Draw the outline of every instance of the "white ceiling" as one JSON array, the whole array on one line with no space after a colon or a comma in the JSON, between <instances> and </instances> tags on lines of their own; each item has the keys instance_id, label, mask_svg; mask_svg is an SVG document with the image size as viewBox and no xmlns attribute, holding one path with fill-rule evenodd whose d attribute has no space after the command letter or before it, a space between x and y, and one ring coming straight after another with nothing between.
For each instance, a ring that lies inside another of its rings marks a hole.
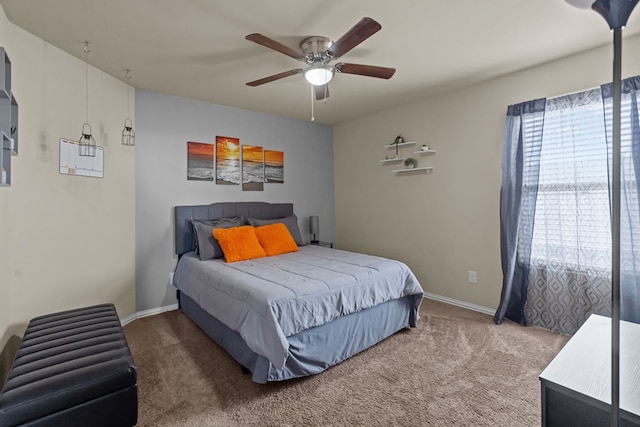
<instances>
[{"instance_id":1,"label":"white ceiling","mask_svg":"<svg viewBox=\"0 0 640 427\"><path fill-rule=\"evenodd\" d=\"M304 65L287 56L245 40L245 35L258 32L294 48L305 36L322 35L336 40L364 16L378 20L383 29L339 59L346 62L395 67L397 72L389 81L340 73L330 84L330 96L326 102L315 102L316 122L334 124L411 101L452 87L474 83L612 42L612 37L603 18L593 11L576 9L562 0L306 0L0 0L6 14L11 22L84 61L84 40L90 43L89 63L125 82L125 69L131 69L130 83L137 88L306 120L311 117L311 89L300 74L257 87L248 87L244 83ZM629 20L625 36L640 33L640 11Z\"/></svg>"}]
</instances>

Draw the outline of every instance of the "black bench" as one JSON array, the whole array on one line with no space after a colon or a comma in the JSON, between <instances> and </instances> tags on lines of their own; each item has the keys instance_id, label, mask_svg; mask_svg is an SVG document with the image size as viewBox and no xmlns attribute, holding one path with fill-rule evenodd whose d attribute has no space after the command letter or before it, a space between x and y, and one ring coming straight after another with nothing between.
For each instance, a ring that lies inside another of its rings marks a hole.
<instances>
[{"instance_id":1,"label":"black bench","mask_svg":"<svg viewBox=\"0 0 640 427\"><path fill-rule=\"evenodd\" d=\"M115 308L112 304L104 304L37 317L30 321L0 396L0 427L17 426L134 426L137 421L138 406L136 369Z\"/></svg>"}]
</instances>

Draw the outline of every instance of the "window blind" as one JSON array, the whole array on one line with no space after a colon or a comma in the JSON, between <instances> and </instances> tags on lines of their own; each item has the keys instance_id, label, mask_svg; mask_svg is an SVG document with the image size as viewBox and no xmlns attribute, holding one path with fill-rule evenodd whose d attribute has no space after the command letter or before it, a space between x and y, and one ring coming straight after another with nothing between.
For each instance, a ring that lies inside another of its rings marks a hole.
<instances>
[{"instance_id":1,"label":"window blind","mask_svg":"<svg viewBox=\"0 0 640 427\"><path fill-rule=\"evenodd\" d=\"M537 186L537 196L534 217L531 263L541 265L562 265L573 270L582 271L593 269L609 271L611 263L611 232L609 202L606 129L600 88L547 100L541 146L539 176L524 176L530 186Z\"/></svg>"}]
</instances>

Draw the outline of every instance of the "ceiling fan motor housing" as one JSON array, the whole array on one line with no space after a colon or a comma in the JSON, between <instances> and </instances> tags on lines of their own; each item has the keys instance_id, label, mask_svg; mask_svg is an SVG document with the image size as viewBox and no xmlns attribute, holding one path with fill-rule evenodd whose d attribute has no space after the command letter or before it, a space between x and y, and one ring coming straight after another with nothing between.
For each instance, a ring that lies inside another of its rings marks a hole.
<instances>
[{"instance_id":1,"label":"ceiling fan motor housing","mask_svg":"<svg viewBox=\"0 0 640 427\"><path fill-rule=\"evenodd\" d=\"M302 40L299 45L306 58L306 62L310 64L317 62L327 63L332 59L326 52L333 43L333 41L327 37L321 36L311 36Z\"/></svg>"}]
</instances>

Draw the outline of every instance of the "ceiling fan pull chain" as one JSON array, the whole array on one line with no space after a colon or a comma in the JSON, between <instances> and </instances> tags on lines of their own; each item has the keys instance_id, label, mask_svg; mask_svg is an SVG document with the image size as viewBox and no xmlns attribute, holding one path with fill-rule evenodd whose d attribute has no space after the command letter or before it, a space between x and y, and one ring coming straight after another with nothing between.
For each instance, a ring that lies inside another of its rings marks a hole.
<instances>
[{"instance_id":1,"label":"ceiling fan pull chain","mask_svg":"<svg viewBox=\"0 0 640 427\"><path fill-rule=\"evenodd\" d=\"M311 121L315 121L314 110L314 86L312 85L310 85L311 93Z\"/></svg>"}]
</instances>

